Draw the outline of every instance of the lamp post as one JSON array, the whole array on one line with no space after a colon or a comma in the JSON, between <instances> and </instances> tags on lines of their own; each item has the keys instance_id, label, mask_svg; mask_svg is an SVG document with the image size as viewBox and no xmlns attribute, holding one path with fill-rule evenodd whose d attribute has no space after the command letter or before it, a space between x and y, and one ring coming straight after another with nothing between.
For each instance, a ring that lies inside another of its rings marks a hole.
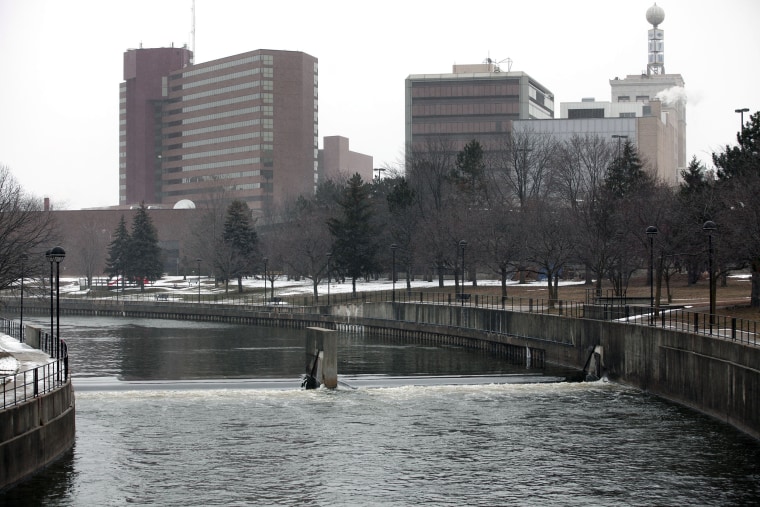
<instances>
[{"instance_id":1,"label":"lamp post","mask_svg":"<svg viewBox=\"0 0 760 507\"><path fill-rule=\"evenodd\" d=\"M651 315L650 320L650 324L653 324L654 314L654 295L653 291L654 273L654 263L653 246L654 238L658 233L658 228L654 226L650 226L646 229L646 233L649 238L650 244L650 253L649 274L650 296L650 309Z\"/></svg>"},{"instance_id":2,"label":"lamp post","mask_svg":"<svg viewBox=\"0 0 760 507\"><path fill-rule=\"evenodd\" d=\"M267 294L267 266L268 258L264 256L263 260L264 266L264 301L266 304Z\"/></svg>"},{"instance_id":3,"label":"lamp post","mask_svg":"<svg viewBox=\"0 0 760 507\"><path fill-rule=\"evenodd\" d=\"M749 108L738 108L740 109L735 109L735 112L740 114L741 116L740 132L743 130L744 126L744 114L745 112L749 112Z\"/></svg>"},{"instance_id":4,"label":"lamp post","mask_svg":"<svg viewBox=\"0 0 760 507\"><path fill-rule=\"evenodd\" d=\"M50 339L51 341L50 344L52 348L52 339L54 332L54 294L53 266L52 250L51 248L45 252L46 259L50 264Z\"/></svg>"},{"instance_id":5,"label":"lamp post","mask_svg":"<svg viewBox=\"0 0 760 507\"><path fill-rule=\"evenodd\" d=\"M461 289L460 298L462 306L464 305L464 291L465 269L465 261L464 254L467 243L465 240L460 240L459 245L461 252L461 269L462 273L461 280Z\"/></svg>"},{"instance_id":6,"label":"lamp post","mask_svg":"<svg viewBox=\"0 0 760 507\"><path fill-rule=\"evenodd\" d=\"M21 264L21 277L20 300L20 331L19 336L22 343L24 342L24 337L23 310L24 286L24 280L25 272L24 270L25 266L25 262L28 257L26 254L21 254L20 258Z\"/></svg>"},{"instance_id":7,"label":"lamp post","mask_svg":"<svg viewBox=\"0 0 760 507\"><path fill-rule=\"evenodd\" d=\"M332 255L332 253L328 251L327 256L327 299L328 307L330 304L330 284L331 272L330 263Z\"/></svg>"},{"instance_id":8,"label":"lamp post","mask_svg":"<svg viewBox=\"0 0 760 507\"><path fill-rule=\"evenodd\" d=\"M717 228L716 224L712 221L706 221L703 225L703 229L708 235L708 263L709 285L709 317L710 333L711 335L714 322L714 316L716 303L715 299L715 282L713 272L713 255L712 234Z\"/></svg>"},{"instance_id":9,"label":"lamp post","mask_svg":"<svg viewBox=\"0 0 760 507\"><path fill-rule=\"evenodd\" d=\"M200 304L201 299L200 278L200 270L202 258L198 258L196 259L198 266L198 274L197 278L198 290L198 303Z\"/></svg>"},{"instance_id":10,"label":"lamp post","mask_svg":"<svg viewBox=\"0 0 760 507\"><path fill-rule=\"evenodd\" d=\"M56 357L60 357L60 264L65 257L65 252L63 248L59 246L57 246L50 250L50 258L56 263L56 337L58 338L56 342Z\"/></svg>"},{"instance_id":11,"label":"lamp post","mask_svg":"<svg viewBox=\"0 0 760 507\"><path fill-rule=\"evenodd\" d=\"M390 245L392 253L392 271L391 275L392 279L392 301L395 302L395 292L396 270L396 251L398 247L396 243Z\"/></svg>"}]
</instances>

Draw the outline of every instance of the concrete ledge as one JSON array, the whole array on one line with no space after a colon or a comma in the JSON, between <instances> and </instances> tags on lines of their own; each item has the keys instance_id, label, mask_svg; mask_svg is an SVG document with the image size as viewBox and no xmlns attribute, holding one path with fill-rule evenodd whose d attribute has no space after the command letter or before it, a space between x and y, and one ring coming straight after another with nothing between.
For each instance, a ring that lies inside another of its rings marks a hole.
<instances>
[{"instance_id":1,"label":"concrete ledge","mask_svg":"<svg viewBox=\"0 0 760 507\"><path fill-rule=\"evenodd\" d=\"M57 390L37 397L25 403L0 411L0 492L30 477L55 461L73 446L75 438L75 408L73 387L70 381Z\"/></svg>"}]
</instances>

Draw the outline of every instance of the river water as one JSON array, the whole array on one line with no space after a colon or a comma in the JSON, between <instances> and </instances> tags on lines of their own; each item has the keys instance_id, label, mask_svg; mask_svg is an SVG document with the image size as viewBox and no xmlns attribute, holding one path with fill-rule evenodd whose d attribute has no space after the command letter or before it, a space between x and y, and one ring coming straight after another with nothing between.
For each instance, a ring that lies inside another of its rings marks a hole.
<instances>
[{"instance_id":1,"label":"river water","mask_svg":"<svg viewBox=\"0 0 760 507\"><path fill-rule=\"evenodd\" d=\"M339 390L300 391L298 378L304 367L304 331L173 321L74 317L61 320L61 334L68 338L77 404L77 436L74 450L38 476L0 496L0 505L318 505L322 506L497 505L745 505L760 502L760 445L732 428L687 409L612 382L555 382L569 373L560 369L534 370L477 352L400 343L352 334L340 334Z\"/></svg>"}]
</instances>

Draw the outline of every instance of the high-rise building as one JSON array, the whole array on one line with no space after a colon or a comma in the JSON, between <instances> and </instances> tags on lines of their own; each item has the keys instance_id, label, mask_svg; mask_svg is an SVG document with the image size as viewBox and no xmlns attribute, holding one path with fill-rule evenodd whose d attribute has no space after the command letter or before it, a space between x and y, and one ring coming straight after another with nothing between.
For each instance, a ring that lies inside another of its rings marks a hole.
<instances>
[{"instance_id":1,"label":"high-rise building","mask_svg":"<svg viewBox=\"0 0 760 507\"><path fill-rule=\"evenodd\" d=\"M431 141L447 143L452 149L459 150L474 138L487 148L502 141L505 133L511 131L511 121L521 119L549 119L554 117L553 94L525 72L504 71L490 60L483 64L467 65L454 65L451 74L435 74L409 75L406 80L406 133L405 140L407 149L417 146L422 146Z\"/></svg>"},{"instance_id":2,"label":"high-rise building","mask_svg":"<svg viewBox=\"0 0 760 507\"><path fill-rule=\"evenodd\" d=\"M192 53L186 48L132 49L125 53L125 80L121 88L120 175L120 205L130 205L142 202L170 207L181 201L206 202L223 192L226 197L246 201L252 209L260 209L291 196L313 193L318 177L318 78L317 59L302 52L271 50L257 50L191 66Z\"/></svg>"},{"instance_id":3,"label":"high-rise building","mask_svg":"<svg viewBox=\"0 0 760 507\"><path fill-rule=\"evenodd\" d=\"M119 148L119 204L160 203L160 182L162 104L166 99L166 77L169 73L187 67L192 59L192 52L185 48L170 48L131 49L124 53L124 82L120 83Z\"/></svg>"}]
</instances>

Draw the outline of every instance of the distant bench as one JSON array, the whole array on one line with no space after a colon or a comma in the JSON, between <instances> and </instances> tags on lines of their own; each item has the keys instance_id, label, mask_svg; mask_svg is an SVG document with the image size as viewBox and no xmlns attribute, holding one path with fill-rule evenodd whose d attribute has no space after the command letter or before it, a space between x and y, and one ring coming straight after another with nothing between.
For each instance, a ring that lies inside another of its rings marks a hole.
<instances>
[{"instance_id":1,"label":"distant bench","mask_svg":"<svg viewBox=\"0 0 760 507\"><path fill-rule=\"evenodd\" d=\"M166 294L157 294L154 296L156 301L167 301L169 300L169 296Z\"/></svg>"},{"instance_id":2,"label":"distant bench","mask_svg":"<svg viewBox=\"0 0 760 507\"><path fill-rule=\"evenodd\" d=\"M471 294L469 293L460 293L456 294L456 300L466 301L470 300Z\"/></svg>"}]
</instances>

